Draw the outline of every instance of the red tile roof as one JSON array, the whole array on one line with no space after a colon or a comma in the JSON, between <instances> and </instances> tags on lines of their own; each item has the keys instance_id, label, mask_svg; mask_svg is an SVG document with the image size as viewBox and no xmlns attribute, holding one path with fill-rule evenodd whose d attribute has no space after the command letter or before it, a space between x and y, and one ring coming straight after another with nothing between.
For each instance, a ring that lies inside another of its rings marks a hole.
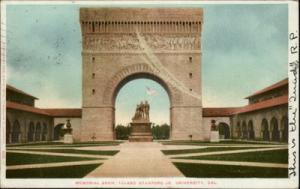
<instances>
[{"instance_id":1,"label":"red tile roof","mask_svg":"<svg viewBox=\"0 0 300 189\"><path fill-rule=\"evenodd\" d=\"M22 104L8 101L6 101L6 108L9 109L13 109L23 111L39 114L46 115L50 116L51 115L42 109L37 108L35 107Z\"/></svg>"},{"instance_id":2,"label":"red tile roof","mask_svg":"<svg viewBox=\"0 0 300 189\"><path fill-rule=\"evenodd\" d=\"M18 103L7 101L6 102L6 108L9 109L13 109L28 112L45 115L53 117L81 117L81 109L43 109Z\"/></svg>"},{"instance_id":3,"label":"red tile roof","mask_svg":"<svg viewBox=\"0 0 300 189\"><path fill-rule=\"evenodd\" d=\"M286 78L274 84L263 89L258 91L251 95L246 97L246 99L250 98L251 97L259 95L270 91L281 87L287 85L288 85L288 78Z\"/></svg>"},{"instance_id":4,"label":"red tile roof","mask_svg":"<svg viewBox=\"0 0 300 189\"><path fill-rule=\"evenodd\" d=\"M52 116L55 117L81 117L82 115L82 109L78 108L77 109L73 109L69 108L70 109L63 108L65 109L42 109L47 112Z\"/></svg>"},{"instance_id":5,"label":"red tile roof","mask_svg":"<svg viewBox=\"0 0 300 189\"><path fill-rule=\"evenodd\" d=\"M6 87L7 90L10 90L15 92L18 93L28 96L35 99L39 99L38 98L27 93L12 86L7 84Z\"/></svg>"},{"instance_id":6,"label":"red tile roof","mask_svg":"<svg viewBox=\"0 0 300 189\"><path fill-rule=\"evenodd\" d=\"M219 108L213 107L215 108L203 108L203 117L227 117L233 114L240 109L238 108L240 107L229 107Z\"/></svg>"},{"instance_id":7,"label":"red tile roof","mask_svg":"<svg viewBox=\"0 0 300 189\"><path fill-rule=\"evenodd\" d=\"M250 112L263 109L270 108L276 106L288 104L288 95L283 95L285 96L282 96L270 99L256 103L247 105L243 107L242 107L237 111L234 113L236 114Z\"/></svg>"}]
</instances>

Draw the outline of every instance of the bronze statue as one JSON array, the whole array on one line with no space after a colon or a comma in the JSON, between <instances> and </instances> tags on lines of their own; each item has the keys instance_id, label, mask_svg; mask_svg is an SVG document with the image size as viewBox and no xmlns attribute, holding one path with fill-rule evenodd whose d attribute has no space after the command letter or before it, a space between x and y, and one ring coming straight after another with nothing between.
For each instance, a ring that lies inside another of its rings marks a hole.
<instances>
[{"instance_id":1,"label":"bronze statue","mask_svg":"<svg viewBox=\"0 0 300 189\"><path fill-rule=\"evenodd\" d=\"M131 119L134 121L149 121L149 114L150 106L146 100L145 103L141 102L140 104L137 104L136 111L134 117Z\"/></svg>"}]
</instances>

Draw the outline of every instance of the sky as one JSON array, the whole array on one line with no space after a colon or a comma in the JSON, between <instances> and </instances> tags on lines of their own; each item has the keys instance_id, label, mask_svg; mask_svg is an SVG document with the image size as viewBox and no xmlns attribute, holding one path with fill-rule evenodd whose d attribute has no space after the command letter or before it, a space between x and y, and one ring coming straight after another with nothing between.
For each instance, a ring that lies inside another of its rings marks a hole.
<instances>
[{"instance_id":1,"label":"sky","mask_svg":"<svg viewBox=\"0 0 300 189\"><path fill-rule=\"evenodd\" d=\"M283 4L265 5L240 5L173 5L173 7L202 7L204 11L204 22L201 40L202 46L202 101L204 107L228 107L245 105L247 102L244 98L258 90L287 77L288 43L288 6ZM7 30L7 83L12 85L39 98L36 103L36 107L47 108L81 108L81 77L81 34L79 22L79 5L7 5L7 18L6 22ZM150 119L159 124L169 123L169 111L170 105L168 96L164 88L154 81L147 79L139 79L128 82L118 93L116 101L116 123L127 124L130 120L134 113L136 104L143 100L148 100L150 104ZM156 93L151 96L146 91L147 87ZM161 7L165 5L151 5L151 7ZM131 7L146 7L139 5L131 5ZM132 98L133 94L137 98Z\"/></svg>"}]
</instances>

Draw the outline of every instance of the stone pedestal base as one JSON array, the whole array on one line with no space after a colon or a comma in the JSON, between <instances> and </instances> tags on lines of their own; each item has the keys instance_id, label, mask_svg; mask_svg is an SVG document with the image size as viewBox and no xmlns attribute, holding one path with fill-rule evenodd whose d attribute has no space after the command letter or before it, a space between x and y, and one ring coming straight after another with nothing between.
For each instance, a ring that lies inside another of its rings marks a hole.
<instances>
[{"instance_id":1,"label":"stone pedestal base","mask_svg":"<svg viewBox=\"0 0 300 189\"><path fill-rule=\"evenodd\" d=\"M151 123L149 122L132 122L131 125L131 133L129 137L129 141L132 142L152 142L153 140L153 138L151 130Z\"/></svg>"},{"instance_id":2,"label":"stone pedestal base","mask_svg":"<svg viewBox=\"0 0 300 189\"><path fill-rule=\"evenodd\" d=\"M66 134L65 133L63 142L68 144L72 144L73 142L73 135L71 134Z\"/></svg>"},{"instance_id":3,"label":"stone pedestal base","mask_svg":"<svg viewBox=\"0 0 300 189\"><path fill-rule=\"evenodd\" d=\"M219 142L220 141L219 138L219 131L211 131L210 134L210 142Z\"/></svg>"}]
</instances>

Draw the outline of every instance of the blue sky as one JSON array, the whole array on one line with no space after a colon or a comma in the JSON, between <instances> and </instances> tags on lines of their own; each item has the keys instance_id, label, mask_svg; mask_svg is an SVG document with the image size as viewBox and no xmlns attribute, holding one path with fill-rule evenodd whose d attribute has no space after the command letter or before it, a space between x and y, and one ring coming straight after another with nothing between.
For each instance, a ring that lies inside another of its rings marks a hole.
<instances>
[{"instance_id":1,"label":"blue sky","mask_svg":"<svg viewBox=\"0 0 300 189\"><path fill-rule=\"evenodd\" d=\"M287 77L288 19L288 6L283 4L279 5L196 5L204 8L204 23L202 37L202 83L203 107L241 106L247 103L244 97L262 88ZM50 108L81 108L81 37L79 21L79 5L8 5L7 10L7 82L12 85L38 97L37 106ZM123 87L117 96L116 107L116 123L126 124L132 116L137 102L147 98L151 104L150 116L154 122L160 123L169 122L169 100L167 94L161 86L153 81L145 79L138 79L130 82ZM147 86L156 90L157 94L153 96L146 95L145 89ZM132 99L132 91L134 87L136 98ZM151 5L158 8L164 5Z\"/></svg>"}]
</instances>

